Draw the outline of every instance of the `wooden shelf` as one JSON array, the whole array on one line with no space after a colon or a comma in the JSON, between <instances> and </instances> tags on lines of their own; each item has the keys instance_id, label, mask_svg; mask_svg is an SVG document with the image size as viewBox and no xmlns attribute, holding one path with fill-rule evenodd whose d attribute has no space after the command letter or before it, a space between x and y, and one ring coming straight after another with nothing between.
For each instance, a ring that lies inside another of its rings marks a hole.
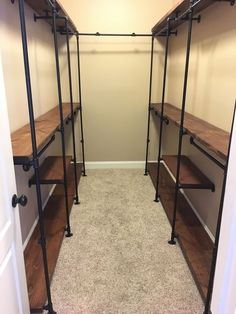
<instances>
[{"instance_id":1,"label":"wooden shelf","mask_svg":"<svg viewBox=\"0 0 236 314\"><path fill-rule=\"evenodd\" d=\"M184 128L187 134L191 136L208 149L214 153L221 158L225 160L227 159L228 148L230 135L229 133L217 127L213 126L213 125L186 112L185 115ZM181 110L178 108L168 103L165 103L164 110L164 117L179 127L180 126ZM151 108L160 115L161 113L161 103L151 104Z\"/></svg>"},{"instance_id":2,"label":"wooden shelf","mask_svg":"<svg viewBox=\"0 0 236 314\"><path fill-rule=\"evenodd\" d=\"M70 163L67 174L68 174L68 187L67 192L68 190L68 195L73 196L75 195L74 176L74 165L71 163ZM55 195L62 195L64 192L64 186L62 185L57 185L53 193ZM79 184L82 173L82 163L78 163L80 164L77 164L77 176L78 184Z\"/></svg>"},{"instance_id":3,"label":"wooden shelf","mask_svg":"<svg viewBox=\"0 0 236 314\"><path fill-rule=\"evenodd\" d=\"M45 15L45 10L48 10L50 14L51 12L51 8L47 1L43 0L25 0L26 3L39 15ZM71 31L77 31L76 27L72 21L69 17L62 5L61 6L60 1L57 0L57 8L61 16L67 16L69 19L69 27ZM65 24L64 20L61 19L57 19L57 28L59 28L63 29ZM52 19L48 19L46 20L45 21L50 25L52 25Z\"/></svg>"},{"instance_id":4,"label":"wooden shelf","mask_svg":"<svg viewBox=\"0 0 236 314\"><path fill-rule=\"evenodd\" d=\"M180 15L184 13L190 6L190 1L188 0L180 0L170 11L169 9L168 13L163 16L152 29L152 33L155 34L164 31L167 25L167 19L170 18L175 18ZM203 0L198 2L198 3L194 5L194 15L201 12L202 11L208 7L216 2L215 0ZM171 21L170 27L172 31L173 30L177 28L177 27L185 22L185 20L181 19Z\"/></svg>"},{"instance_id":5,"label":"wooden shelf","mask_svg":"<svg viewBox=\"0 0 236 314\"><path fill-rule=\"evenodd\" d=\"M37 149L39 150L43 148L55 133L59 130L60 124L60 117L59 108L60 107L56 106L46 113L42 115L35 120L36 137L37 145ZM24 164L30 161L32 157L32 145L31 140L30 123L21 128L11 134L12 147L13 151L14 163L17 164ZM63 110L64 124L71 116L71 111L69 103L63 103ZM74 114L78 111L80 107L79 103L74 103Z\"/></svg>"},{"instance_id":6,"label":"wooden shelf","mask_svg":"<svg viewBox=\"0 0 236 314\"><path fill-rule=\"evenodd\" d=\"M181 188L198 189L208 189L214 191L215 187L213 183L193 164L189 158L185 156L181 156L180 169L180 175L179 182L181 186ZM163 155L163 160L173 175L175 177L176 177L177 165L177 160L178 156Z\"/></svg>"},{"instance_id":7,"label":"wooden shelf","mask_svg":"<svg viewBox=\"0 0 236 314\"><path fill-rule=\"evenodd\" d=\"M56 187L46 206L43 216L44 225L47 244L47 252L49 272L51 281L53 275L60 249L64 235L64 228L66 225L66 214L65 207L64 190ZM29 299L31 312L43 312L43 307L47 299L44 276L43 263L41 251L41 248L38 242L40 238L39 225L37 225L24 252L27 282ZM74 198L74 187L73 166L71 163L68 178L68 198L70 211L72 207ZM80 178L81 170L81 164L77 166L78 173L78 178Z\"/></svg>"},{"instance_id":8,"label":"wooden shelf","mask_svg":"<svg viewBox=\"0 0 236 314\"><path fill-rule=\"evenodd\" d=\"M195 281L203 300L206 299L209 277L212 257L213 243L187 201L181 192L179 191L176 224L176 231L181 249ZM160 177L160 190L161 202L163 206L170 223L172 223L174 203L174 198L175 184L167 170L163 164L161 164ZM150 176L155 188L156 182L157 163L149 163L148 168Z\"/></svg>"},{"instance_id":9,"label":"wooden shelf","mask_svg":"<svg viewBox=\"0 0 236 314\"><path fill-rule=\"evenodd\" d=\"M64 182L63 160L63 157L59 156L50 156L46 158L45 159L39 169L40 180L40 184L63 184ZM66 168L68 171L72 158L72 156L66 156ZM33 176L29 181L29 186L36 184L35 180L35 176Z\"/></svg>"}]
</instances>

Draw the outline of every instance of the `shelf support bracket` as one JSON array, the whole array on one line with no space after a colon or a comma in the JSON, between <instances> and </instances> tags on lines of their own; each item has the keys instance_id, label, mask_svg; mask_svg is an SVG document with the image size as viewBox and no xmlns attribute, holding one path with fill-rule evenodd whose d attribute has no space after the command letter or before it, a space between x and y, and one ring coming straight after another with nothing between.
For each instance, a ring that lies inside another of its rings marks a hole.
<instances>
[{"instance_id":1,"label":"shelf support bracket","mask_svg":"<svg viewBox=\"0 0 236 314\"><path fill-rule=\"evenodd\" d=\"M165 59L164 64L163 83L162 96L161 105L160 120L159 137L159 141L157 157L157 168L156 185L155 200L154 198L155 203L160 201L160 196L159 192L160 186L160 174L161 154L162 145L163 125L164 120L166 124L170 123L169 122L168 120L165 121L164 112L165 99L166 87L167 70L168 64L169 44L170 31L171 25L171 20L173 19L168 18L167 21L167 27L165 49Z\"/></svg>"},{"instance_id":2,"label":"shelf support bracket","mask_svg":"<svg viewBox=\"0 0 236 314\"><path fill-rule=\"evenodd\" d=\"M222 169L224 170L225 169L225 165L224 165L211 155L204 149L199 145L196 143L195 142L193 137L191 135L190 140L190 144L194 146L196 148L201 152L208 158L212 161Z\"/></svg>"},{"instance_id":3,"label":"shelf support bracket","mask_svg":"<svg viewBox=\"0 0 236 314\"><path fill-rule=\"evenodd\" d=\"M53 4L51 8L52 10L53 22L52 27L53 25L54 47L55 52L56 74L57 82L58 96L59 108L60 118L61 140L61 144L63 161L64 185L65 204L66 216L66 220L67 224L66 229L66 237L70 237L73 235L71 231L70 221L70 217L68 199L68 182L67 178L66 159L65 139L64 128L63 118L62 97L61 85L60 68L59 60L58 41L56 27L57 11L55 6L56 2L57 1L53 0Z\"/></svg>"},{"instance_id":4,"label":"shelf support bracket","mask_svg":"<svg viewBox=\"0 0 236 314\"><path fill-rule=\"evenodd\" d=\"M171 237L170 241L167 242L171 245L177 244L176 243L175 239L176 237L175 229L176 225L177 206L178 200L178 195L180 179L180 168L182 149L183 136L184 126L184 120L186 103L187 89L188 81L189 65L190 57L191 45L192 33L193 17L194 11L193 13L193 8L190 8L189 12L188 27L188 35L187 39L186 58L185 64L184 81L183 88L182 103L181 116L179 132L178 154L177 162L176 179L175 188L174 207L172 221L172 226ZM193 0L191 0L191 5L193 4Z\"/></svg>"},{"instance_id":5,"label":"shelf support bracket","mask_svg":"<svg viewBox=\"0 0 236 314\"><path fill-rule=\"evenodd\" d=\"M81 140L80 140L82 148L82 164L83 166L82 171L82 175L85 176L86 176L85 157L84 138L83 118L83 114L82 107L83 109L82 98L82 85L81 76L80 57L80 46L79 37L79 33L77 33L76 36L77 57L78 76L78 84L79 94L80 112L80 126Z\"/></svg>"},{"instance_id":6,"label":"shelf support bracket","mask_svg":"<svg viewBox=\"0 0 236 314\"><path fill-rule=\"evenodd\" d=\"M145 167L145 171L144 175L147 176L148 174L148 156L149 152L150 134L150 127L151 111L151 107L152 89L152 85L153 69L153 65L154 47L154 36L152 36L151 43L151 54L150 67L149 86L149 91L148 110L148 118L147 131L146 146L146 150Z\"/></svg>"},{"instance_id":7,"label":"shelf support bracket","mask_svg":"<svg viewBox=\"0 0 236 314\"><path fill-rule=\"evenodd\" d=\"M41 191L38 166L39 164L37 153L37 148L36 133L34 115L33 100L31 82L29 59L28 49L27 34L25 18L24 0L19 0L19 8L20 20L22 43L23 51L24 65L26 84L27 97L29 114L30 125L32 148L33 152L34 170L35 177L36 181L36 191L37 203L39 219L39 225L40 237L46 242L45 235L43 219L43 208ZM50 284L46 245L42 244L41 246L43 262L44 270L44 274L45 284L48 302L48 310L49 314L53 314L54 313L52 301L51 296Z\"/></svg>"}]
</instances>

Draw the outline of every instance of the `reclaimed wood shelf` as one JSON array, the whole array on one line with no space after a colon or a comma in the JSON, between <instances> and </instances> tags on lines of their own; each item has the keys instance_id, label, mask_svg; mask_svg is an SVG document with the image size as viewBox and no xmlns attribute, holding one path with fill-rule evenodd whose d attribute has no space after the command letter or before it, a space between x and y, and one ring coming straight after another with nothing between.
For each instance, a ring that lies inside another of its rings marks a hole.
<instances>
[{"instance_id":1,"label":"reclaimed wood shelf","mask_svg":"<svg viewBox=\"0 0 236 314\"><path fill-rule=\"evenodd\" d=\"M188 0L181 0L159 20L156 24L152 29L152 33L155 34L159 33L166 30L167 23L167 19L170 18L172 19L177 17L186 12L190 7L190 1ZM216 2L215 0L201 0L194 4L194 15L199 13L208 7ZM172 20L170 24L170 30L175 30L177 27L185 22L185 19L181 19L173 20Z\"/></svg>"},{"instance_id":2,"label":"reclaimed wood shelf","mask_svg":"<svg viewBox=\"0 0 236 314\"><path fill-rule=\"evenodd\" d=\"M63 157L59 156L48 156L43 162L39 169L40 184L63 184L64 182L63 160ZM67 172L72 159L72 156L66 156L66 166ZM36 184L35 179L35 174L29 181L29 186Z\"/></svg>"},{"instance_id":3,"label":"reclaimed wood shelf","mask_svg":"<svg viewBox=\"0 0 236 314\"><path fill-rule=\"evenodd\" d=\"M207 293L212 256L213 247L213 243L209 236L200 222L182 193L179 191L178 198L176 225L176 231L179 243L182 251L202 298L205 301ZM160 169L160 194L161 202L165 211L169 221L172 223L174 203L175 183L162 162ZM157 163L148 163L148 169L154 188L156 185L156 181Z\"/></svg>"},{"instance_id":4,"label":"reclaimed wood shelf","mask_svg":"<svg viewBox=\"0 0 236 314\"><path fill-rule=\"evenodd\" d=\"M51 15L51 8L47 1L43 0L25 0L25 2L39 15L43 15L43 17L46 13L47 10L50 15ZM68 25L71 31L77 31L76 27L73 22L69 17L65 10L60 2L60 1L57 0L57 9L61 16L67 16L69 20L67 21L69 21ZM62 29L65 27L65 21L61 19L57 19L56 22L57 28ZM46 19L45 21L50 25L52 26L52 19Z\"/></svg>"},{"instance_id":5,"label":"reclaimed wood shelf","mask_svg":"<svg viewBox=\"0 0 236 314\"><path fill-rule=\"evenodd\" d=\"M60 126L60 118L59 107L55 106L54 108L39 117L35 121L36 138L37 146L38 151L43 148L57 131L59 130ZM11 134L12 147L13 151L14 164L19 165L25 164L29 162L32 157L32 147L31 138L30 123L21 128ZM71 114L71 109L69 103L63 103L63 113L64 123L70 120ZM74 115L80 108L79 103L73 103Z\"/></svg>"},{"instance_id":6,"label":"reclaimed wood shelf","mask_svg":"<svg viewBox=\"0 0 236 314\"><path fill-rule=\"evenodd\" d=\"M195 139L209 150L216 154L219 157L225 160L227 159L228 148L230 135L229 133L201 119L196 117L193 115L186 112L184 122L184 128L188 135L192 136ZM177 126L180 126L181 113L180 109L168 103L165 103L164 108L164 118L166 118ZM151 108L160 116L161 112L161 106L160 102L155 104L151 104Z\"/></svg>"},{"instance_id":7,"label":"reclaimed wood shelf","mask_svg":"<svg viewBox=\"0 0 236 314\"><path fill-rule=\"evenodd\" d=\"M197 168L187 156L181 156L180 167L180 174L179 181L181 188L190 189L208 189L214 192L215 191L215 187L213 183ZM177 166L177 162L178 156L164 155L162 156L163 160L175 178L176 178Z\"/></svg>"},{"instance_id":8,"label":"reclaimed wood shelf","mask_svg":"<svg viewBox=\"0 0 236 314\"><path fill-rule=\"evenodd\" d=\"M45 234L47 243L47 252L49 272L50 282L54 272L60 249L64 236L64 229L66 225L66 217L64 193L64 189L57 189L57 185L44 210L43 217ZM32 313L36 312L41 313L43 312L43 308L47 300L46 289L45 285L44 272L41 248L38 242L40 238L39 224L38 223L30 239L24 252L25 265L30 308ZM68 173L68 201L70 210L71 210L74 198L74 179L73 164L71 164ZM81 175L82 164L77 164L78 182Z\"/></svg>"}]
</instances>

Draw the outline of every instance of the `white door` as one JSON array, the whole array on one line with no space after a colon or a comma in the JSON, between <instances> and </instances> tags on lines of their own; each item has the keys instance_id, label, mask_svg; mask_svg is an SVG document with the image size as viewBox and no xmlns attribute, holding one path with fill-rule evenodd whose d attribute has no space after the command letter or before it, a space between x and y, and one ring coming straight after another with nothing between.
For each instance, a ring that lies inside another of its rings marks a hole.
<instances>
[{"instance_id":1,"label":"white door","mask_svg":"<svg viewBox=\"0 0 236 314\"><path fill-rule=\"evenodd\" d=\"M5 92L3 77L1 54L0 52L0 297L0 313L9 314L29 314L29 309L23 255L18 207L12 208L11 201L13 194L16 194L16 187L12 154L9 125L7 111Z\"/></svg>"}]
</instances>

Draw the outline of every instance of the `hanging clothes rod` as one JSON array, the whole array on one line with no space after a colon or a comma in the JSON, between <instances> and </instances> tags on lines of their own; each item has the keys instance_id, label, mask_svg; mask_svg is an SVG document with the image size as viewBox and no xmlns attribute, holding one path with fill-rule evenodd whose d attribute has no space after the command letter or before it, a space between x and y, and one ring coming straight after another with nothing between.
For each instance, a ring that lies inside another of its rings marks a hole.
<instances>
[{"instance_id":1,"label":"hanging clothes rod","mask_svg":"<svg viewBox=\"0 0 236 314\"><path fill-rule=\"evenodd\" d=\"M152 37L152 34L133 33L102 33L98 32L94 33L89 33L90 32L86 33L78 33L79 36L95 36L112 37Z\"/></svg>"}]
</instances>

